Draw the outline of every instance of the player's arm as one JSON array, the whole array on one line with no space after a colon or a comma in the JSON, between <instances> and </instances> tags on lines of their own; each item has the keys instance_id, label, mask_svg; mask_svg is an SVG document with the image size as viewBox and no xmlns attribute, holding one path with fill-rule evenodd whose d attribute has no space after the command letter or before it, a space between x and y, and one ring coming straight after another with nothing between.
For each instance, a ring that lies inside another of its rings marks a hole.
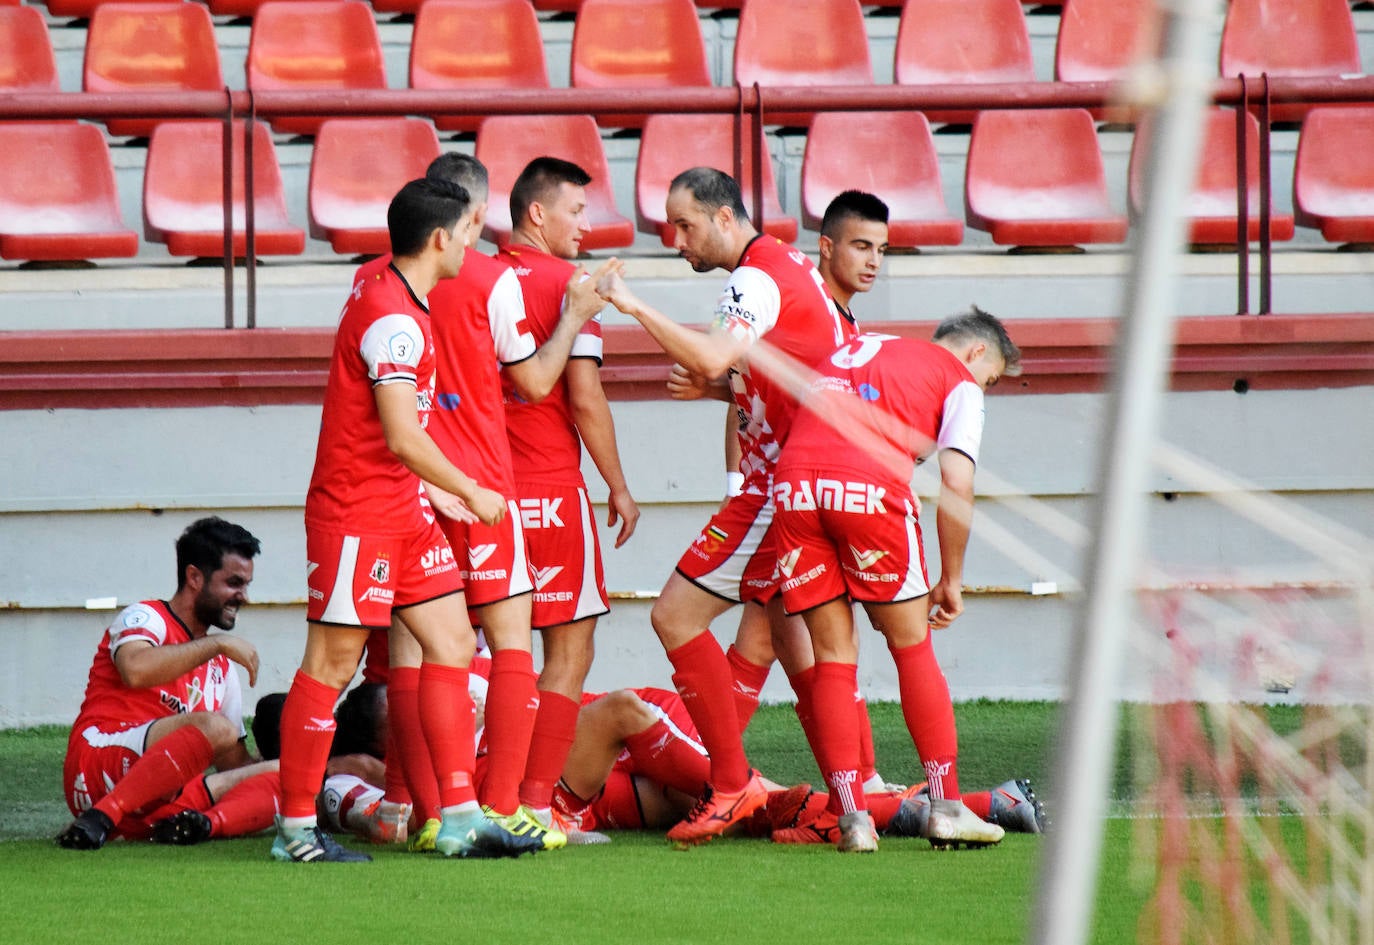
<instances>
[{"instance_id":1,"label":"player's arm","mask_svg":"<svg viewBox=\"0 0 1374 945\"><path fill-rule=\"evenodd\" d=\"M729 403L733 403L733 395L728 382L728 375L712 379L693 374L679 364L673 364L667 384L667 388L670 398L680 400L713 399Z\"/></svg>"},{"instance_id":2,"label":"player's arm","mask_svg":"<svg viewBox=\"0 0 1374 945\"><path fill-rule=\"evenodd\" d=\"M626 484L616 440L613 417L600 380L598 363L592 358L576 358L569 361L566 372L572 418L587 450L608 488L608 527L621 526L614 547L621 547L632 535L639 519L640 511Z\"/></svg>"},{"instance_id":3,"label":"player's arm","mask_svg":"<svg viewBox=\"0 0 1374 945\"><path fill-rule=\"evenodd\" d=\"M720 378L747 350L748 342L717 328L704 332L680 324L643 302L629 289L619 272L609 274L598 282L598 293L623 313L635 318L668 355L689 372L707 379Z\"/></svg>"},{"instance_id":4,"label":"player's arm","mask_svg":"<svg viewBox=\"0 0 1374 945\"><path fill-rule=\"evenodd\" d=\"M178 644L156 645L146 640L130 640L119 645L113 656L113 662L124 683L131 688L146 688L170 682L190 672L219 655L224 655L247 670L250 686L255 684L259 661L259 657L255 647L243 638L226 634L211 634L204 637Z\"/></svg>"},{"instance_id":5,"label":"player's arm","mask_svg":"<svg viewBox=\"0 0 1374 945\"><path fill-rule=\"evenodd\" d=\"M970 533L974 496L974 462L967 454L955 449L943 449L937 454L942 478L937 514L937 529L941 563L941 575L931 594L932 613L931 624L937 628L946 627L963 612L962 592L964 559Z\"/></svg>"},{"instance_id":6,"label":"player's arm","mask_svg":"<svg viewBox=\"0 0 1374 945\"><path fill-rule=\"evenodd\" d=\"M506 500L497 492L481 487L469 476L452 464L420 425L416 410L416 392L414 386L403 381L374 385L374 396L388 449L410 470L421 478L461 498L481 521L490 525L501 521L506 511Z\"/></svg>"},{"instance_id":7,"label":"player's arm","mask_svg":"<svg viewBox=\"0 0 1374 945\"><path fill-rule=\"evenodd\" d=\"M503 369L522 399L533 404L546 397L562 377L574 343L583 326L605 306L605 301L596 292L597 281L609 273L621 271L623 265L618 259L610 258L590 276L580 266L573 274L566 287L562 314L553 332L532 356L522 361L505 365Z\"/></svg>"}]
</instances>

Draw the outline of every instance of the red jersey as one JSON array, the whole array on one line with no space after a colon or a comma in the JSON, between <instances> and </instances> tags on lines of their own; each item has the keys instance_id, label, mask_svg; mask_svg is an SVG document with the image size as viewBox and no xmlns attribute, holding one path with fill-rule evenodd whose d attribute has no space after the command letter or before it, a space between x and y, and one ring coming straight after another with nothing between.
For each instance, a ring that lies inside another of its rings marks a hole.
<instances>
[{"instance_id":1,"label":"red jersey","mask_svg":"<svg viewBox=\"0 0 1374 945\"><path fill-rule=\"evenodd\" d=\"M83 703L72 731L79 733L92 724L105 728L136 725L161 718L197 711L217 711L227 716L243 734L242 697L239 680L227 656L219 655L174 680L155 686L132 688L125 684L114 663L114 655L120 646L133 641L145 641L156 646L181 644L192 641L191 633L162 600L131 604L120 613L104 634L91 667Z\"/></svg>"},{"instance_id":2,"label":"red jersey","mask_svg":"<svg viewBox=\"0 0 1374 945\"><path fill-rule=\"evenodd\" d=\"M514 498L511 452L507 435L500 366L522 361L536 354L536 342L529 330L520 283L509 266L490 256L468 249L458 277L442 280L428 296L436 354L436 397L429 432L448 457L480 484Z\"/></svg>"},{"instance_id":3,"label":"red jersey","mask_svg":"<svg viewBox=\"0 0 1374 945\"><path fill-rule=\"evenodd\" d=\"M914 467L938 449L957 449L977 462L984 421L984 393L969 370L950 350L929 341L865 332L836 351L818 368L821 372L796 415L778 465L779 474L792 469L821 470L840 469L855 472L859 478L902 491L908 488Z\"/></svg>"},{"instance_id":4,"label":"red jersey","mask_svg":"<svg viewBox=\"0 0 1374 945\"><path fill-rule=\"evenodd\" d=\"M717 302L712 326L752 345L762 339L768 342L770 354L783 356L791 365L809 370L857 332L850 321L840 317L818 271L804 253L773 237L761 235L750 241ZM747 491L767 494L767 482L789 427L796 403L776 369L762 361L762 351L746 354L743 366L731 367L729 378L739 420L739 435L742 451L740 467Z\"/></svg>"},{"instance_id":5,"label":"red jersey","mask_svg":"<svg viewBox=\"0 0 1374 945\"><path fill-rule=\"evenodd\" d=\"M584 486L581 470L581 445L571 412L566 376L561 377L548 396L534 405L521 399L508 379L503 381L508 436L516 479L523 482ZM526 245L505 245L497 256L512 267L521 284L529 327L537 345L543 345L555 330L563 311L566 286L576 268L575 264ZM591 358L600 364L604 350L599 314L584 325L571 348L570 358Z\"/></svg>"},{"instance_id":6,"label":"red jersey","mask_svg":"<svg viewBox=\"0 0 1374 945\"><path fill-rule=\"evenodd\" d=\"M435 362L428 310L385 256L360 268L340 318L327 382L315 464L306 500L305 517L308 526L364 532L379 537L407 535L424 525L419 501L420 481L387 447L374 397L374 386L397 383L415 387L420 425L426 427L432 406Z\"/></svg>"}]
</instances>

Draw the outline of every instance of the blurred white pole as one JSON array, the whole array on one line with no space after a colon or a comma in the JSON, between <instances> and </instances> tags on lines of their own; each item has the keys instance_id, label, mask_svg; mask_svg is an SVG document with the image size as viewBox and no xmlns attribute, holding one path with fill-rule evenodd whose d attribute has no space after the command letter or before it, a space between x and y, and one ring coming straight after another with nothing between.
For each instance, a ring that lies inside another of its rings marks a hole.
<instances>
[{"instance_id":1,"label":"blurred white pole","mask_svg":"<svg viewBox=\"0 0 1374 945\"><path fill-rule=\"evenodd\" d=\"M1136 231L1135 249L1127 283L1126 304L1116 343L1114 379L1102 433L1094 539L1085 582L1087 594L1075 636L1069 691L1056 767L1057 814L1045 844L1031 935L1035 945L1083 945L1090 927L1119 714L1116 698L1126 637L1134 617L1134 587L1142 570L1147 488L1151 473L1151 458L1171 359L1179 257L1187 235L1182 209L1194 179L1204 108L1209 104L1216 49L1206 48L1221 10L1216 0L1167 0L1161 4L1163 16L1162 63L1140 82L1147 104L1156 105L1146 156L1145 211Z\"/></svg>"}]
</instances>

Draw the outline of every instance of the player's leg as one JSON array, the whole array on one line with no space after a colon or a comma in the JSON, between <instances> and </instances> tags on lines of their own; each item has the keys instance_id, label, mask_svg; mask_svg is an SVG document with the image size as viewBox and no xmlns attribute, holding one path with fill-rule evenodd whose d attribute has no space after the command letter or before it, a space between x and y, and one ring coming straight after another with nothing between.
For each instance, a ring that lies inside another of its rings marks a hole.
<instances>
[{"instance_id":1,"label":"player's leg","mask_svg":"<svg viewBox=\"0 0 1374 945\"><path fill-rule=\"evenodd\" d=\"M420 703L420 681L423 650L402 619L394 615L388 638L390 667L387 691L388 726L388 750L387 761L388 781L393 780L395 771L399 771L412 805L417 832L421 832L428 821L441 819L438 783L434 774L434 765L424 733Z\"/></svg>"},{"instance_id":2,"label":"player's leg","mask_svg":"<svg viewBox=\"0 0 1374 945\"><path fill-rule=\"evenodd\" d=\"M752 602L743 606L735 640L727 650L727 658L732 672L734 698L741 734L745 731L759 705L761 692L775 659L769 616L761 604Z\"/></svg>"},{"instance_id":3,"label":"player's leg","mask_svg":"<svg viewBox=\"0 0 1374 945\"><path fill-rule=\"evenodd\" d=\"M543 664L538 681L539 706L519 794L520 803L531 809L546 823L549 816L554 788L564 769L579 722L579 712L583 687L594 656L594 635L597 619L592 617L570 623L540 629L543 642Z\"/></svg>"}]
</instances>

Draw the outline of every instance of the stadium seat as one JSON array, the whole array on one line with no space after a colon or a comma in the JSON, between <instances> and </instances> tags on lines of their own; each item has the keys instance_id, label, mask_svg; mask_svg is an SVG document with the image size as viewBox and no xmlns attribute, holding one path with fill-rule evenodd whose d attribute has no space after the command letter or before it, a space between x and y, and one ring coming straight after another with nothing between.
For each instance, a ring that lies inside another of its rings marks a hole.
<instances>
[{"instance_id":1,"label":"stadium seat","mask_svg":"<svg viewBox=\"0 0 1374 945\"><path fill-rule=\"evenodd\" d=\"M260 6L253 20L245 69L247 86L250 91L289 91L386 89L382 47L372 8L361 0L272 0ZM325 117L283 116L269 119L276 132L314 135Z\"/></svg>"},{"instance_id":2,"label":"stadium seat","mask_svg":"<svg viewBox=\"0 0 1374 945\"><path fill-rule=\"evenodd\" d=\"M1154 52L1157 46L1160 18L1157 0L1068 0L1061 13L1055 52L1055 76L1057 81L1074 82L1114 82L1123 80L1135 63ZM1122 108L1092 109L1095 119L1116 122L1134 122L1131 110Z\"/></svg>"},{"instance_id":3,"label":"stadium seat","mask_svg":"<svg viewBox=\"0 0 1374 945\"><path fill-rule=\"evenodd\" d=\"M223 123L217 120L163 121L152 132L147 153L143 193L144 237L150 242L164 243L173 256L223 257ZM258 255L298 255L304 251L305 232L289 223L279 165L267 124L253 122L253 158L255 249ZM244 122L233 123L233 251L236 258L246 255L244 171L245 167Z\"/></svg>"},{"instance_id":4,"label":"stadium seat","mask_svg":"<svg viewBox=\"0 0 1374 945\"><path fill-rule=\"evenodd\" d=\"M577 12L582 4L582 0L532 0L533 9L551 12Z\"/></svg>"},{"instance_id":5,"label":"stadium seat","mask_svg":"<svg viewBox=\"0 0 1374 945\"><path fill-rule=\"evenodd\" d=\"M509 199L513 183L530 160L546 154L577 163L593 178L586 188L586 213L591 229L581 244L584 251L631 245L634 239L634 225L616 210L609 165L595 120L587 115L493 116L483 120L477 134L475 156L487 167L490 178L490 195L484 238L499 245L507 240L511 230Z\"/></svg>"},{"instance_id":6,"label":"stadium seat","mask_svg":"<svg viewBox=\"0 0 1374 945\"><path fill-rule=\"evenodd\" d=\"M105 3L142 2L144 0L44 0L43 4L46 8L50 17L86 19L91 18L97 7Z\"/></svg>"},{"instance_id":7,"label":"stadium seat","mask_svg":"<svg viewBox=\"0 0 1374 945\"><path fill-rule=\"evenodd\" d=\"M103 133L97 126L75 122L0 122L0 258L49 261L135 256L138 250L138 234L126 227L121 216L111 158Z\"/></svg>"},{"instance_id":8,"label":"stadium seat","mask_svg":"<svg viewBox=\"0 0 1374 945\"><path fill-rule=\"evenodd\" d=\"M275 2L275 0L204 0L212 15L221 16L230 16L242 19L252 19L256 14L259 8L266 2ZM333 0L322 0L322 2L333 2Z\"/></svg>"},{"instance_id":9,"label":"stadium seat","mask_svg":"<svg viewBox=\"0 0 1374 945\"><path fill-rule=\"evenodd\" d=\"M902 10L894 56L894 81L901 84L1029 83L1035 80L1028 29L1020 0L908 0ZM922 109L931 121L961 124L971 123L975 111Z\"/></svg>"},{"instance_id":10,"label":"stadium seat","mask_svg":"<svg viewBox=\"0 0 1374 945\"><path fill-rule=\"evenodd\" d=\"M1047 109L1043 110L989 110L976 116L970 140L965 179L965 206L968 225L991 234L995 244L1026 247L1058 247L1089 243L1121 243L1129 231L1127 216L1112 209L1108 197L1102 156L1091 115L1084 109Z\"/></svg>"},{"instance_id":11,"label":"stadium seat","mask_svg":"<svg viewBox=\"0 0 1374 945\"><path fill-rule=\"evenodd\" d=\"M409 63L409 87L424 90L485 90L549 88L549 82L539 21L528 0L425 0L415 20ZM430 116L441 131L476 132L483 115L451 116Z\"/></svg>"},{"instance_id":12,"label":"stadium seat","mask_svg":"<svg viewBox=\"0 0 1374 945\"><path fill-rule=\"evenodd\" d=\"M432 125L421 119L398 117L390 118L331 119L321 125L315 141L311 163L308 190L309 233L314 239L327 240L338 254L380 254L389 251L387 209L391 199L405 182L423 176L430 162L440 154L440 144Z\"/></svg>"},{"instance_id":13,"label":"stadium seat","mask_svg":"<svg viewBox=\"0 0 1374 945\"><path fill-rule=\"evenodd\" d=\"M88 27L83 70L83 90L88 92L221 91L225 86L213 23L207 8L197 3L175 2L102 4L95 12ZM112 118L104 121L111 135L147 136L157 123L157 119Z\"/></svg>"},{"instance_id":14,"label":"stadium seat","mask_svg":"<svg viewBox=\"0 0 1374 945\"><path fill-rule=\"evenodd\" d=\"M873 82L868 39L859 0L745 0L740 11L733 63L735 82L748 87L757 82L764 89L790 86L865 85ZM812 112L767 112L764 117L769 125L809 126Z\"/></svg>"},{"instance_id":15,"label":"stadium seat","mask_svg":"<svg viewBox=\"0 0 1374 945\"><path fill-rule=\"evenodd\" d=\"M673 246L674 230L666 218L665 205L670 183L680 172L695 166L708 166L734 173L734 116L718 114L657 114L646 120L642 133L635 182L637 226L641 232L658 235L665 246ZM780 204L771 159L765 145L765 161L762 166L764 224L763 231L787 242L795 242L798 231L797 219L785 215ZM753 122L746 118L743 136L743 169L740 182L746 208L753 212L753 166L751 141Z\"/></svg>"},{"instance_id":16,"label":"stadium seat","mask_svg":"<svg viewBox=\"0 0 1374 945\"><path fill-rule=\"evenodd\" d=\"M882 112L831 112L816 114L809 131L801 174L802 216L805 227L819 231L826 206L838 193L852 188L869 191L889 205L889 244L895 248L959 244L963 236L963 222L949 215L944 199L937 155L928 120L919 112L886 111Z\"/></svg>"},{"instance_id":17,"label":"stadium seat","mask_svg":"<svg viewBox=\"0 0 1374 945\"><path fill-rule=\"evenodd\" d=\"M1188 242L1199 246L1236 243L1238 222L1237 207L1237 168L1235 110L1212 108L1206 112L1198 171L1185 210L1190 220ZM1247 165L1248 241L1257 241L1260 235L1259 210L1259 124L1253 114L1246 114ZM1144 158L1151 123L1146 119L1137 127L1130 156L1128 189L1131 213L1138 216L1144 206ZM1294 218L1290 215L1271 213L1270 234L1272 240L1288 240L1294 236Z\"/></svg>"},{"instance_id":18,"label":"stadium seat","mask_svg":"<svg viewBox=\"0 0 1374 945\"><path fill-rule=\"evenodd\" d=\"M1257 79L1263 72L1272 77L1335 76L1362 73L1360 52L1348 0L1230 0L1222 32L1219 62L1221 77L1244 75ZM1311 106L1303 103L1274 104L1271 110L1272 121L1298 122Z\"/></svg>"},{"instance_id":19,"label":"stadium seat","mask_svg":"<svg viewBox=\"0 0 1374 945\"><path fill-rule=\"evenodd\" d=\"M1374 244L1374 106L1314 107L1304 119L1297 149L1293 187L1293 201L1296 224L1320 230L1325 240L1338 243Z\"/></svg>"},{"instance_id":20,"label":"stadium seat","mask_svg":"<svg viewBox=\"0 0 1374 945\"><path fill-rule=\"evenodd\" d=\"M0 7L0 90L9 91L56 92L61 90L57 73L55 56L45 19L36 7L29 6Z\"/></svg>"},{"instance_id":21,"label":"stadium seat","mask_svg":"<svg viewBox=\"0 0 1374 945\"><path fill-rule=\"evenodd\" d=\"M698 14L692 0L583 0L577 15L572 42L570 77L572 87L650 89L683 86L708 86L712 84ZM595 116L599 124L612 127L641 128L646 115L609 114Z\"/></svg>"}]
</instances>

